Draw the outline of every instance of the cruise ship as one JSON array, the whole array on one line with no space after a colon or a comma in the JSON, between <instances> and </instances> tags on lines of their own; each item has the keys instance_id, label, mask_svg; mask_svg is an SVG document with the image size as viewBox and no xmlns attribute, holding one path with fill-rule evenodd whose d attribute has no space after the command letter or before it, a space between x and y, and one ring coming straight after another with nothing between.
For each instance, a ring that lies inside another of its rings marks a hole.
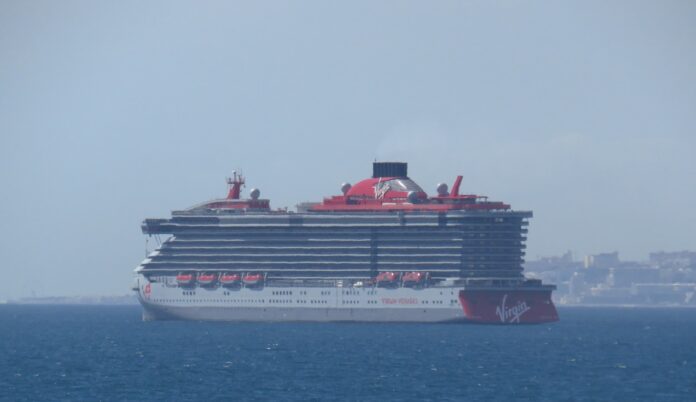
<instances>
[{"instance_id":1,"label":"cruise ship","mask_svg":"<svg viewBox=\"0 0 696 402\"><path fill-rule=\"evenodd\" d=\"M524 277L523 268L528 221L533 212L514 210L507 204L473 194L460 194L461 176L457 176L451 188L443 183L437 185L435 195L430 196L408 176L408 164L401 162L374 162L372 176L353 185L343 183L340 195L326 197L320 202L299 204L296 211L271 209L269 200L261 198L259 189L251 189L243 199L244 177L236 173L228 180L227 197L204 202L187 209L173 211L169 219L145 219L141 226L144 234L157 240L158 245L136 269L133 288L143 306L143 320L173 319L239 321L390 322L460 322L502 324L544 323L559 320L551 296L554 286Z\"/></svg>"}]
</instances>

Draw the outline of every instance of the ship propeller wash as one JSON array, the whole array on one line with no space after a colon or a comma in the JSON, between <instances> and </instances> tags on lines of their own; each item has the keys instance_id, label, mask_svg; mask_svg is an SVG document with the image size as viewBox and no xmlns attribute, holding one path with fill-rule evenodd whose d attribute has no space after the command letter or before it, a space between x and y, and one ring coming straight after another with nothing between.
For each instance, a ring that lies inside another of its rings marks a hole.
<instances>
[{"instance_id":1,"label":"ship propeller wash","mask_svg":"<svg viewBox=\"0 0 696 402\"><path fill-rule=\"evenodd\" d=\"M144 320L173 319L244 321L362 321L385 322L462 322L512 324L552 322L559 319L550 294L556 287L523 276L524 251L530 211L514 211L506 203L490 201L484 196L458 194L462 178L458 175L450 191L446 184L438 184L436 196L428 196L407 174L407 164L400 162L374 162L372 176L353 185L345 183L340 187L343 194L324 198L322 202L298 204L297 212L271 209L269 200L260 198L260 191L252 188L247 199L240 198L245 179L236 173L228 179L229 191L226 198L211 200L184 210L173 211L170 219L145 219L141 230L148 236L171 235L136 268L134 288L142 305Z\"/></svg>"}]
</instances>

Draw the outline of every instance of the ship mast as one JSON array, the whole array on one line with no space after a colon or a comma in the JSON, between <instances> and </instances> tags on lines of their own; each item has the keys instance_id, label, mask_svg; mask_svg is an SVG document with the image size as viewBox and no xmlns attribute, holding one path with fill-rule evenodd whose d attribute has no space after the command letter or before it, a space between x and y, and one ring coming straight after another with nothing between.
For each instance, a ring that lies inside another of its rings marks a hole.
<instances>
[{"instance_id":1,"label":"ship mast","mask_svg":"<svg viewBox=\"0 0 696 402\"><path fill-rule=\"evenodd\" d=\"M229 187L229 191L226 199L231 199L236 200L240 198L241 187L246 183L243 176L235 171L233 171L233 178L227 178L227 183Z\"/></svg>"}]
</instances>

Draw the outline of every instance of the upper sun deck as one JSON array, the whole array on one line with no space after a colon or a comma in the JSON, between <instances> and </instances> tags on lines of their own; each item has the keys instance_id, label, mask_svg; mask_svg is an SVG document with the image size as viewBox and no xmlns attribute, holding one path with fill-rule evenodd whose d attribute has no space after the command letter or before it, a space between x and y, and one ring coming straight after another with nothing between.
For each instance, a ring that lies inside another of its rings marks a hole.
<instances>
[{"instance_id":1,"label":"upper sun deck","mask_svg":"<svg viewBox=\"0 0 696 402\"><path fill-rule=\"evenodd\" d=\"M322 203L310 207L308 211L321 212L345 212L358 211L362 212L399 211L441 212L456 210L510 210L510 205L500 202L488 201L487 197L469 194L460 196L459 192L462 176L457 176L450 193L447 185L442 183L437 186L437 195L430 197L423 191L421 187L407 176L407 164L402 162L374 162L373 167L373 177L358 182L354 187L345 182L342 187L343 194L324 198Z\"/></svg>"},{"instance_id":2,"label":"upper sun deck","mask_svg":"<svg viewBox=\"0 0 696 402\"><path fill-rule=\"evenodd\" d=\"M227 198L210 200L193 206L182 211L174 211L174 215L180 214L184 215L189 214L204 213L212 211L270 211L270 201L267 199L259 199L260 191L254 188L250 191L249 198L245 199L240 199L241 189L245 184L245 180L243 176L235 171L232 178L227 178L228 190Z\"/></svg>"},{"instance_id":3,"label":"upper sun deck","mask_svg":"<svg viewBox=\"0 0 696 402\"><path fill-rule=\"evenodd\" d=\"M447 184L441 183L437 186L437 195L430 196L407 175L407 164L400 162L374 162L372 177L362 180L353 186L345 182L341 187L342 195L336 195L324 198L321 203L307 203L297 212L316 213L340 213L417 212L478 211L510 211L510 205L495 201L489 201L487 197L470 194L458 194L463 176L457 176L450 192ZM287 209L271 210L269 199L259 199L260 191L252 188L247 199L240 198L241 189L245 184L244 177L234 172L233 177L227 179L229 190L226 198L210 200L180 211L174 211L174 215L218 214L253 213L280 214L287 213Z\"/></svg>"}]
</instances>

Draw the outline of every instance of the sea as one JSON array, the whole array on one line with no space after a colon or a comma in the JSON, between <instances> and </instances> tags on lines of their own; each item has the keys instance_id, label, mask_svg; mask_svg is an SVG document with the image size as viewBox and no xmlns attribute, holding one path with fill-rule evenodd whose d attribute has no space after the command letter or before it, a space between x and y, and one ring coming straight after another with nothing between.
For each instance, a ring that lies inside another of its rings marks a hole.
<instances>
[{"instance_id":1,"label":"sea","mask_svg":"<svg viewBox=\"0 0 696 402\"><path fill-rule=\"evenodd\" d=\"M559 308L561 321L549 325L507 326L459 324L262 323L236 323L172 321L142 322L139 306L0 305L0 401L225 401L248 400L295 401L653 401L696 401L696 309L660 308Z\"/></svg>"}]
</instances>

